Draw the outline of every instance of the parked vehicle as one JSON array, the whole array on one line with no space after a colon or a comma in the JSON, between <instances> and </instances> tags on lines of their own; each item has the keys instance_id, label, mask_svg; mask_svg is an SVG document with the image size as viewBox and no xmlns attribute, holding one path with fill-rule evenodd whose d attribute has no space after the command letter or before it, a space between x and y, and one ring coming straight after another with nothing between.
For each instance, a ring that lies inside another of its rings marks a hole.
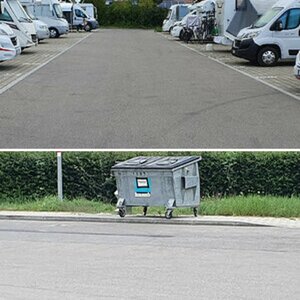
<instances>
[{"instance_id":1,"label":"parked vehicle","mask_svg":"<svg viewBox=\"0 0 300 300\"><path fill-rule=\"evenodd\" d=\"M300 0L280 0L250 27L241 30L234 42L232 49L232 54L250 61L255 62L262 66L275 66L278 60L294 60L300 49Z\"/></svg>"},{"instance_id":2,"label":"parked vehicle","mask_svg":"<svg viewBox=\"0 0 300 300\"><path fill-rule=\"evenodd\" d=\"M294 73L297 79L300 79L300 51L299 51L296 59L296 63L294 69Z\"/></svg>"},{"instance_id":3,"label":"parked vehicle","mask_svg":"<svg viewBox=\"0 0 300 300\"><path fill-rule=\"evenodd\" d=\"M214 42L220 44L228 45L232 45L232 43L237 36L240 30L251 25L262 15L279 0L239 0L241 1L233 0L216 0L216 23L217 25L216 30L217 34L214 38Z\"/></svg>"},{"instance_id":4,"label":"parked vehicle","mask_svg":"<svg viewBox=\"0 0 300 300\"><path fill-rule=\"evenodd\" d=\"M77 27L77 29L83 29L87 31L90 31L99 27L99 23L96 19L91 17L83 10L79 4L73 3L60 2L60 3L63 13L64 16L68 22L72 27Z\"/></svg>"},{"instance_id":5,"label":"parked vehicle","mask_svg":"<svg viewBox=\"0 0 300 300\"><path fill-rule=\"evenodd\" d=\"M167 32L171 32L172 29L175 23L176 22L182 20L183 17L189 13L189 6L191 5L185 4L177 4L171 6L168 12L168 14L166 18L163 22L162 31Z\"/></svg>"},{"instance_id":6,"label":"parked vehicle","mask_svg":"<svg viewBox=\"0 0 300 300\"><path fill-rule=\"evenodd\" d=\"M24 49L33 46L37 44L37 40L36 31L32 20L27 14L18 0L0 0L0 21L5 23L11 27L15 34L19 39L21 48Z\"/></svg>"},{"instance_id":7,"label":"parked vehicle","mask_svg":"<svg viewBox=\"0 0 300 300\"><path fill-rule=\"evenodd\" d=\"M43 22L37 18L29 11L28 10L26 5L22 5L22 6L28 15L32 20L35 27L38 41L40 41L46 39L50 37L50 33L47 24Z\"/></svg>"},{"instance_id":8,"label":"parked vehicle","mask_svg":"<svg viewBox=\"0 0 300 300\"><path fill-rule=\"evenodd\" d=\"M61 7L58 0L21 0L22 6L26 6L27 10L39 20L45 23L48 27L50 34L50 38L57 38L60 36L69 32L69 24L65 19L63 15Z\"/></svg>"},{"instance_id":9,"label":"parked vehicle","mask_svg":"<svg viewBox=\"0 0 300 300\"><path fill-rule=\"evenodd\" d=\"M9 26L5 24L0 22L0 62L1 62L13 59L18 55L21 53L21 48L17 37Z\"/></svg>"},{"instance_id":10,"label":"parked vehicle","mask_svg":"<svg viewBox=\"0 0 300 300\"><path fill-rule=\"evenodd\" d=\"M178 37L182 40L182 36L185 26L186 28L188 18L190 17L197 16L200 18L200 24L201 22L201 18L202 18L208 14L210 14L215 11L215 0L205 0L203 1L190 6L189 9L190 12L180 21L175 22L174 26L173 27L170 32L173 37Z\"/></svg>"},{"instance_id":11,"label":"parked vehicle","mask_svg":"<svg viewBox=\"0 0 300 300\"><path fill-rule=\"evenodd\" d=\"M87 15L96 20L98 19L98 15L97 8L91 3L79 3L80 7L87 13Z\"/></svg>"}]
</instances>

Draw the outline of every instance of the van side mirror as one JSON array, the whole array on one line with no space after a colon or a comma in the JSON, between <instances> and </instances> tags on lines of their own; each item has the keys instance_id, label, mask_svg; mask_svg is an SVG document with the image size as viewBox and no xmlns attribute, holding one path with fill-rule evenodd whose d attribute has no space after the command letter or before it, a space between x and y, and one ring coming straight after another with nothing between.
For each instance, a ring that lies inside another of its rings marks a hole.
<instances>
[{"instance_id":1,"label":"van side mirror","mask_svg":"<svg viewBox=\"0 0 300 300\"><path fill-rule=\"evenodd\" d=\"M283 24L281 20L278 20L273 24L272 29L275 31L282 31L283 29Z\"/></svg>"}]
</instances>

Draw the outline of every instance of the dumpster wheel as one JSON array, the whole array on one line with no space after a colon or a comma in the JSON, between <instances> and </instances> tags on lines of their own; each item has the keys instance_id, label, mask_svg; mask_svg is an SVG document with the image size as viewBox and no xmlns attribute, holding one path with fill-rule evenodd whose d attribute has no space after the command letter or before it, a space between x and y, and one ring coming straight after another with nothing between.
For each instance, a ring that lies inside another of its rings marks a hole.
<instances>
[{"instance_id":1,"label":"dumpster wheel","mask_svg":"<svg viewBox=\"0 0 300 300\"><path fill-rule=\"evenodd\" d=\"M120 208L118 212L119 216L121 217L125 217L126 214L126 210L124 208Z\"/></svg>"},{"instance_id":2,"label":"dumpster wheel","mask_svg":"<svg viewBox=\"0 0 300 300\"><path fill-rule=\"evenodd\" d=\"M172 217L173 210L169 209L167 209L165 213L165 218L167 219L171 219Z\"/></svg>"},{"instance_id":3,"label":"dumpster wheel","mask_svg":"<svg viewBox=\"0 0 300 300\"><path fill-rule=\"evenodd\" d=\"M197 208L193 208L193 212L195 217L199 216L198 215L198 209Z\"/></svg>"}]
</instances>

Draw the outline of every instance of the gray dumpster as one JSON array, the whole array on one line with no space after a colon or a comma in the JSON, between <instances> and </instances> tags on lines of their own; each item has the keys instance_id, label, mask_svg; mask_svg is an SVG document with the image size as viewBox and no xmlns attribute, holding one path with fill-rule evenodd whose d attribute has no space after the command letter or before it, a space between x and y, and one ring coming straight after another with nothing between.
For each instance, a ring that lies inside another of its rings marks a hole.
<instances>
[{"instance_id":1,"label":"gray dumpster","mask_svg":"<svg viewBox=\"0 0 300 300\"><path fill-rule=\"evenodd\" d=\"M117 206L118 212L121 217L126 216L126 207L140 206L144 207L144 215L146 215L148 206L165 206L166 210L165 217L170 220L174 208L179 207L193 207L194 215L197 216L197 208L200 202L200 181L199 176L198 163L201 159L200 157L190 156L182 157L136 157L119 163L112 167L112 172L116 178L117 188L116 195L118 199Z\"/></svg>"}]
</instances>

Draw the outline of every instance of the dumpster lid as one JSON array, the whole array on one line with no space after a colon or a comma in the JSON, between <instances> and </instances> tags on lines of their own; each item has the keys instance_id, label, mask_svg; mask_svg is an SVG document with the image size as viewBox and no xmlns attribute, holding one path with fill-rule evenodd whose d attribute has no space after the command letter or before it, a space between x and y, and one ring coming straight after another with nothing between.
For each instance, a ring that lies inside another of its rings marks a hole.
<instances>
[{"instance_id":1,"label":"dumpster lid","mask_svg":"<svg viewBox=\"0 0 300 300\"><path fill-rule=\"evenodd\" d=\"M173 169L177 167L179 167L188 163L195 162L201 160L201 157L197 156L180 156L176 157L172 156L173 157L136 157L123 162L117 163L114 167L113 165L112 170L119 169Z\"/></svg>"}]
</instances>

